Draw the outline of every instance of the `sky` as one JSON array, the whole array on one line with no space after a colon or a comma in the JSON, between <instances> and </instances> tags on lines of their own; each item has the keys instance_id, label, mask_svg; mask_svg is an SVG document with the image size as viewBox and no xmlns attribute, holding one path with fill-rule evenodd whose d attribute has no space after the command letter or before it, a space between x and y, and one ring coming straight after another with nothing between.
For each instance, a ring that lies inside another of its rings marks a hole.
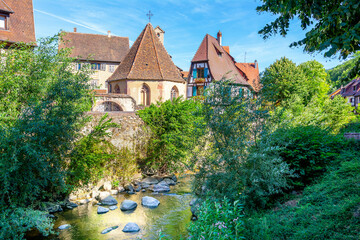
<instances>
[{"instance_id":1,"label":"sky","mask_svg":"<svg viewBox=\"0 0 360 240\"><path fill-rule=\"evenodd\" d=\"M153 14L151 22L154 27L158 25L165 31L164 44L174 63L185 71L189 70L191 61L205 35L209 34L216 37L218 31L222 31L222 41L224 46L229 46L231 54L237 62L251 62L258 61L260 72L282 57L286 56L297 64L314 59L323 64L325 68L329 69L341 63L337 58L323 58L321 54L311 55L304 53L302 48L288 48L293 41L301 40L305 35L305 31L301 29L298 20L293 20L290 26L290 31L286 37L278 36L265 40L257 33L267 24L277 18L269 13L256 13L256 7L261 5L261 1L257 0L159 0L60 0L53 1L45 0L33 0L35 23L36 37L40 38L54 35L60 31L72 31L75 26L78 32L100 34L106 34L109 29L114 36L129 37L130 47L149 21L146 15L150 9Z\"/></svg>"}]
</instances>

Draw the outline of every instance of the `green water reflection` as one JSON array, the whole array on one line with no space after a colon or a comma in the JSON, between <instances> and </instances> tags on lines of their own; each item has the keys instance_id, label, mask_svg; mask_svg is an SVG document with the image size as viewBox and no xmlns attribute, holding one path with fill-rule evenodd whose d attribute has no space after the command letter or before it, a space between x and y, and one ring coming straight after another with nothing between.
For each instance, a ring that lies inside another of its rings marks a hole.
<instances>
[{"instance_id":1,"label":"green water reflection","mask_svg":"<svg viewBox=\"0 0 360 240\"><path fill-rule=\"evenodd\" d=\"M55 228L63 224L71 224L70 229L60 231L59 235L55 237L50 237L46 239L85 240L133 239L157 239L159 229L169 239L183 239L187 232L186 229L190 221L191 215L189 204L192 197L190 194L190 177L186 176L179 179L180 183L172 188L170 194L154 195L149 191L143 193L141 192L134 195L121 194L116 196L118 202L117 209L101 215L97 214L97 207L90 204L80 206L72 210L57 214L58 219L55 223ZM150 196L154 197L160 201L159 207L155 209L144 208L141 204L141 198L145 196ZM126 199L130 199L138 203L136 210L132 212L122 212L119 208L121 202ZM134 222L139 225L141 231L137 233L126 233L122 232L123 227L129 222ZM101 235L101 231L112 226L120 226L106 235Z\"/></svg>"}]
</instances>

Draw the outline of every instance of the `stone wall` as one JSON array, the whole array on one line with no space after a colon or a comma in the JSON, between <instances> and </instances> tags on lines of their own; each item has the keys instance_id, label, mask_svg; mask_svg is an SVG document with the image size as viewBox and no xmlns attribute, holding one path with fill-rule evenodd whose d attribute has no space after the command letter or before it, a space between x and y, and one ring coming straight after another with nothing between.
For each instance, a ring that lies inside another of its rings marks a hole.
<instances>
[{"instance_id":1,"label":"stone wall","mask_svg":"<svg viewBox=\"0 0 360 240\"><path fill-rule=\"evenodd\" d=\"M108 115L112 118L114 122L120 125L120 128L113 128L109 130L112 132L111 142L114 146L120 149L126 148L133 152L138 152L143 146L144 148L149 137L149 133L144 123L140 117L136 115L136 112L109 112ZM97 124L101 118L105 113L97 112L88 112L87 114L93 117L92 121L85 127L84 132L89 133L93 127Z\"/></svg>"},{"instance_id":2,"label":"stone wall","mask_svg":"<svg viewBox=\"0 0 360 240\"><path fill-rule=\"evenodd\" d=\"M345 138L350 139L354 139L359 141L360 139L360 133L345 133L344 136Z\"/></svg>"}]
</instances>

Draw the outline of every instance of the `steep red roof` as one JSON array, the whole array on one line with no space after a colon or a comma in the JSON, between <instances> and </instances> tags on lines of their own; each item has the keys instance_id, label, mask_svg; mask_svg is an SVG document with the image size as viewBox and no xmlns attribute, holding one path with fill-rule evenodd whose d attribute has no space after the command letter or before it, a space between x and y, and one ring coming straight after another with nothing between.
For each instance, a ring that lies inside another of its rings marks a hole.
<instances>
[{"instance_id":1,"label":"steep red roof","mask_svg":"<svg viewBox=\"0 0 360 240\"><path fill-rule=\"evenodd\" d=\"M253 88L257 93L259 91L261 87L260 85L259 68L257 63L235 63L236 67L246 75L247 81Z\"/></svg>"},{"instance_id":2,"label":"steep red roof","mask_svg":"<svg viewBox=\"0 0 360 240\"><path fill-rule=\"evenodd\" d=\"M347 85L346 85L338 89L329 96L332 98L339 94L343 97L356 96L360 96L360 78L350 81Z\"/></svg>"},{"instance_id":3,"label":"steep red roof","mask_svg":"<svg viewBox=\"0 0 360 240\"><path fill-rule=\"evenodd\" d=\"M223 47L219 45L218 40L208 34L204 38L193 59L192 58L192 62L196 62L207 61L209 65L209 69L211 74L215 80L220 80L225 77L226 78L231 78L236 83L244 85L250 85L246 80L241 74L236 66L233 58L230 54L225 51Z\"/></svg>"},{"instance_id":4,"label":"steep red roof","mask_svg":"<svg viewBox=\"0 0 360 240\"><path fill-rule=\"evenodd\" d=\"M9 13L8 30L0 30L0 41L6 41L11 43L16 42L21 42L30 43L36 41L35 34L32 0L0 0L0 9L4 12Z\"/></svg>"},{"instance_id":5,"label":"steep red roof","mask_svg":"<svg viewBox=\"0 0 360 240\"><path fill-rule=\"evenodd\" d=\"M225 51L229 54L230 54L230 51L229 46L222 46Z\"/></svg>"},{"instance_id":6,"label":"steep red roof","mask_svg":"<svg viewBox=\"0 0 360 240\"><path fill-rule=\"evenodd\" d=\"M165 80L182 82L186 81L181 76L180 72L171 59L165 48L156 35L152 26L149 22L136 40L123 60L112 75L108 80L109 81L124 79L143 80Z\"/></svg>"},{"instance_id":7,"label":"steep red roof","mask_svg":"<svg viewBox=\"0 0 360 240\"><path fill-rule=\"evenodd\" d=\"M58 48L73 48L70 56L83 60L92 59L96 61L113 62L120 62L122 60L129 50L129 41L128 37L121 37L104 35L96 34L92 34L73 32L64 32L64 34Z\"/></svg>"}]
</instances>

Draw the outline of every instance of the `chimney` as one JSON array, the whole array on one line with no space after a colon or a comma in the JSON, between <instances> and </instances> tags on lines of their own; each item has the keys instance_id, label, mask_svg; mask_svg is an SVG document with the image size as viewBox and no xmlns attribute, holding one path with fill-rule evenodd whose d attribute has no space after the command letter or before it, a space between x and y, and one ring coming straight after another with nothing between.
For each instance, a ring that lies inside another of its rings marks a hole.
<instances>
[{"instance_id":1,"label":"chimney","mask_svg":"<svg viewBox=\"0 0 360 240\"><path fill-rule=\"evenodd\" d=\"M217 34L217 40L220 46L222 45L222 34L220 30L219 31Z\"/></svg>"},{"instance_id":2,"label":"chimney","mask_svg":"<svg viewBox=\"0 0 360 240\"><path fill-rule=\"evenodd\" d=\"M73 30L75 31L73 32L77 32L77 28L75 26Z\"/></svg>"},{"instance_id":3,"label":"chimney","mask_svg":"<svg viewBox=\"0 0 360 240\"><path fill-rule=\"evenodd\" d=\"M109 39L111 36L111 31L107 31Z\"/></svg>"},{"instance_id":4,"label":"chimney","mask_svg":"<svg viewBox=\"0 0 360 240\"><path fill-rule=\"evenodd\" d=\"M258 63L256 59L254 62L254 66L256 70L258 67Z\"/></svg>"}]
</instances>

